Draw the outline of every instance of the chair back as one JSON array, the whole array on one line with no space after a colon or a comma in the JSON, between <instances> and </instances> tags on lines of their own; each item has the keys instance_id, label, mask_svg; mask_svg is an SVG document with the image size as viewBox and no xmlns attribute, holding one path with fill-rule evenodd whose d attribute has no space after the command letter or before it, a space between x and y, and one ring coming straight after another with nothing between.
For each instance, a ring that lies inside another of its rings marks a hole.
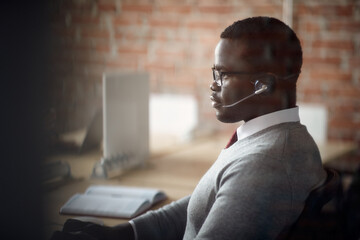
<instances>
[{"instance_id":1,"label":"chair back","mask_svg":"<svg viewBox=\"0 0 360 240\"><path fill-rule=\"evenodd\" d=\"M342 208L342 219L343 235L343 239L350 240L360 240L360 165L352 176L352 180L350 185L344 194L344 198Z\"/></svg>"},{"instance_id":2,"label":"chair back","mask_svg":"<svg viewBox=\"0 0 360 240\"><path fill-rule=\"evenodd\" d=\"M320 213L324 205L334 198L338 193L340 185L340 177L338 173L334 170L329 168L325 168L327 174L327 178L324 184L310 192L309 196L306 200L304 208L299 218L299 222L302 218L311 217L317 217Z\"/></svg>"},{"instance_id":3,"label":"chair back","mask_svg":"<svg viewBox=\"0 0 360 240\"><path fill-rule=\"evenodd\" d=\"M304 208L301 214L297 220L286 233L281 233L277 239L284 239L288 240L301 239L316 239L316 234L317 228L320 224L321 220L321 213L323 206L331 200L336 197L339 192L341 182L339 174L334 170L329 168L325 168L327 173L327 177L325 183L317 188L311 191L305 202Z\"/></svg>"}]
</instances>

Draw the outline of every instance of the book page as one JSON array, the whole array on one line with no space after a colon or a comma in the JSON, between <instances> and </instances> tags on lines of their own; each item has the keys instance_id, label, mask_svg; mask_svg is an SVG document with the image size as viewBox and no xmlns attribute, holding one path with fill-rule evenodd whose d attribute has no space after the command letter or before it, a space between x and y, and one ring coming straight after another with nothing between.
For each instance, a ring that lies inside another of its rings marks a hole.
<instances>
[{"instance_id":1,"label":"book page","mask_svg":"<svg viewBox=\"0 0 360 240\"><path fill-rule=\"evenodd\" d=\"M81 194L76 194L60 209L60 213L65 214L81 215L100 216L104 217L127 218L131 218L141 213L150 207L150 202L146 199L127 197L116 197L95 195Z\"/></svg>"},{"instance_id":2,"label":"book page","mask_svg":"<svg viewBox=\"0 0 360 240\"><path fill-rule=\"evenodd\" d=\"M117 186L111 186L99 185L97 186L91 186L86 190L85 194L92 195L97 195L117 197L126 197L139 198L146 199L152 204L154 204L162 200L166 200L166 195L161 191L156 189L146 188L133 187Z\"/></svg>"}]
</instances>

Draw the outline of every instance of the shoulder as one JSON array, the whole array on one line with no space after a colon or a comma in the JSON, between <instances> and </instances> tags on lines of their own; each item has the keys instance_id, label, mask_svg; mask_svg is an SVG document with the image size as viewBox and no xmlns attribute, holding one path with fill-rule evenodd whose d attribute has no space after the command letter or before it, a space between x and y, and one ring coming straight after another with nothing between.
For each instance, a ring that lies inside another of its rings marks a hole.
<instances>
[{"instance_id":1,"label":"shoulder","mask_svg":"<svg viewBox=\"0 0 360 240\"><path fill-rule=\"evenodd\" d=\"M261 191L272 192L273 188L280 191L289 191L291 188L287 172L281 161L279 161L277 156L271 156L262 152L257 153L253 152L243 156L239 159L233 161L223 168L219 175L218 174L217 185L218 189L225 187L237 188L239 192L247 191L252 189L263 190Z\"/></svg>"}]
</instances>

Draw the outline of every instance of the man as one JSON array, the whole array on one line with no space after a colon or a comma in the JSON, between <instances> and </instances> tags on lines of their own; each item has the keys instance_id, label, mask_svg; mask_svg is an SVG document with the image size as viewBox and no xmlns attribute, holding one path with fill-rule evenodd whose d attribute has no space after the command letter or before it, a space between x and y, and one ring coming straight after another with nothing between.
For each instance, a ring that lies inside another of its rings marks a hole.
<instances>
[{"instance_id":1,"label":"man","mask_svg":"<svg viewBox=\"0 0 360 240\"><path fill-rule=\"evenodd\" d=\"M301 70L302 60L302 51L298 38L290 28L277 19L266 17L255 17L236 22L224 30L215 50L215 61L212 69L214 80L210 87L211 91L211 100L218 120L225 123L244 122L237 130L227 147L222 150L217 160L199 182L192 195L172 203L156 211L151 211L134 219L129 223L110 228L71 220L66 224L62 233L58 233L59 238L68 234L70 240L74 236L73 232L79 231L77 237L88 234L98 239L260 239L275 239L281 233L286 231L300 215L309 192L324 182L326 174L322 167L319 151L314 141L304 126L299 123L298 109L296 105L296 82Z\"/></svg>"}]
</instances>

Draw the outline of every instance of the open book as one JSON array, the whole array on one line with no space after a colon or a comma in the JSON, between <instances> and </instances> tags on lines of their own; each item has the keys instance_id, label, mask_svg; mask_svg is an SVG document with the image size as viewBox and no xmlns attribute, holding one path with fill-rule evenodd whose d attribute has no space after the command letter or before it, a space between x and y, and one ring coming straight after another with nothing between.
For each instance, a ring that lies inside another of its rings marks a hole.
<instances>
[{"instance_id":1,"label":"open book","mask_svg":"<svg viewBox=\"0 0 360 240\"><path fill-rule=\"evenodd\" d=\"M69 199L60 209L61 214L81 215L102 217L123 218L132 218L144 212L157 203L166 199L167 198L164 192L156 189L119 186L112 186L99 185L95 186L91 186L86 190L84 194L76 194Z\"/></svg>"}]
</instances>

